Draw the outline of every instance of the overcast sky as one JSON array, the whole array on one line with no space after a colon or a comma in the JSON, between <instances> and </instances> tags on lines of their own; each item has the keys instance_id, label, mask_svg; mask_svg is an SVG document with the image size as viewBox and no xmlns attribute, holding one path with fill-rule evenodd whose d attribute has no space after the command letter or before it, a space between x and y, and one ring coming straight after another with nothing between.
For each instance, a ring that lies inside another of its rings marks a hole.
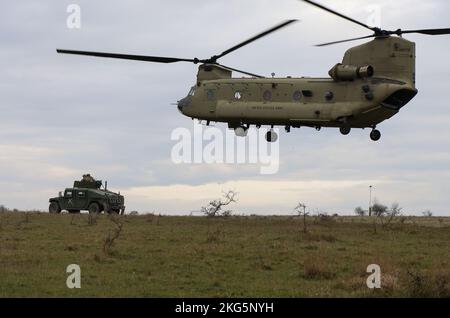
<instances>
[{"instance_id":1,"label":"overcast sky","mask_svg":"<svg viewBox=\"0 0 450 318\"><path fill-rule=\"evenodd\" d=\"M341 60L346 49L363 42L348 43L319 49L313 44L369 34L364 29L296 0L126 0L80 0L76 1L22 0L2 2L0 13L0 119L0 204L19 209L47 209L49 199L86 172L109 182L110 188L125 194L128 211L133 210L176 214L198 210L206 202L219 196L222 190L233 189L238 190L240 199L234 210L240 213L289 214L300 200L313 210L350 214L356 206L368 206L370 184L374 186L374 196L387 205L397 201L407 213L418 214L428 209L439 215L450 215L450 104L449 99L450 77L450 36L407 35L408 39L417 42L417 86L420 94L395 117L378 126L384 135L379 143L370 142L367 131L358 130L344 137L335 129L316 130L304 128L280 136L280 169L276 175L261 175L259 165L207 164L173 164L170 155L175 142L170 139L172 131L179 127L193 128L191 120L181 115L172 104L184 96L195 82L196 66L188 63L163 64L57 55L55 48L107 51L139 54L204 58L221 52L239 42L286 19L295 18L302 21L222 58L224 64L269 76L273 71L279 76L326 76L329 69ZM407 29L449 27L450 2L442 0L416 1L410 0L389 1L321 0L327 5L366 23L371 5L381 5L382 27L389 29ZM81 6L81 29L67 29L67 6L73 2Z\"/></svg>"}]
</instances>

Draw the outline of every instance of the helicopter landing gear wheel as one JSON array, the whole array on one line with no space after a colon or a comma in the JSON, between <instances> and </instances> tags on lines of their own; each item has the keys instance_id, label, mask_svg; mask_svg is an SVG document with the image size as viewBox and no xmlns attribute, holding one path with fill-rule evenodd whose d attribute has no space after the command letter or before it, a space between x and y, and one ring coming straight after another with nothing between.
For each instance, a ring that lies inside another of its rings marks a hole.
<instances>
[{"instance_id":1,"label":"helicopter landing gear wheel","mask_svg":"<svg viewBox=\"0 0 450 318\"><path fill-rule=\"evenodd\" d=\"M243 126L238 126L240 127L235 128L235 132L236 136L241 137L246 137L248 133L248 128L247 128Z\"/></svg>"},{"instance_id":2,"label":"helicopter landing gear wheel","mask_svg":"<svg viewBox=\"0 0 450 318\"><path fill-rule=\"evenodd\" d=\"M278 136L276 132L272 129L268 131L265 136L267 142L276 142L278 140Z\"/></svg>"},{"instance_id":3,"label":"helicopter landing gear wheel","mask_svg":"<svg viewBox=\"0 0 450 318\"><path fill-rule=\"evenodd\" d=\"M342 135L346 135L350 134L351 130L351 127L347 126L343 126L341 127L340 128L340 132Z\"/></svg>"},{"instance_id":4,"label":"helicopter landing gear wheel","mask_svg":"<svg viewBox=\"0 0 450 318\"><path fill-rule=\"evenodd\" d=\"M374 128L370 134L370 137L372 141L379 141L381 137L381 132L379 130L375 129Z\"/></svg>"}]
</instances>

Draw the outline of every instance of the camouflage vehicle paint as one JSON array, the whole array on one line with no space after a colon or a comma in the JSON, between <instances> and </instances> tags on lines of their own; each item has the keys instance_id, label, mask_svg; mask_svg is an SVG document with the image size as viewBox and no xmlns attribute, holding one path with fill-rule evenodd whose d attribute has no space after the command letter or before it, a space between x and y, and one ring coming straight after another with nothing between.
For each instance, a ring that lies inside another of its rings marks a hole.
<instances>
[{"instance_id":1,"label":"camouflage vehicle paint","mask_svg":"<svg viewBox=\"0 0 450 318\"><path fill-rule=\"evenodd\" d=\"M101 189L102 182L100 181L89 182L83 181L75 181L73 188L66 188L58 197L50 198L49 213L60 213L63 209L71 213L78 213L83 210L87 210L90 213L99 213L103 212L108 213L118 213L123 214L125 210L124 201L124 197L117 193L112 192L106 189Z\"/></svg>"}]
</instances>

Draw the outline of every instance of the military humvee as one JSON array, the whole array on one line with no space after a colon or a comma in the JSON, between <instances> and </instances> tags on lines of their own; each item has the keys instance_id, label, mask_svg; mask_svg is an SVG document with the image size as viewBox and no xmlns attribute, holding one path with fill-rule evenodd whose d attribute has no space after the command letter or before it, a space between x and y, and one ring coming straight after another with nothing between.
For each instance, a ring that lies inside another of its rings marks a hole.
<instances>
[{"instance_id":1,"label":"military humvee","mask_svg":"<svg viewBox=\"0 0 450 318\"><path fill-rule=\"evenodd\" d=\"M64 193L60 192L58 197L50 198L49 213L60 213L63 209L71 213L78 213L83 210L87 210L90 213L99 213L103 212L108 213L118 213L123 214L125 210L124 201L124 197L120 194L109 191L105 181L105 187L102 189L102 181L93 179L88 173L88 175L84 175L82 180L74 182L73 188L66 188Z\"/></svg>"}]
</instances>

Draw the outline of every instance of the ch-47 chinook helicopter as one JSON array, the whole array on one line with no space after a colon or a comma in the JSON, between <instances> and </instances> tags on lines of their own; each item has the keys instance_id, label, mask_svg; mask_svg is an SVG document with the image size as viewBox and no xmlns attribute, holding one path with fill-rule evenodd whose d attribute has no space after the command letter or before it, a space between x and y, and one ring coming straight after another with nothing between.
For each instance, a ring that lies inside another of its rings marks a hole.
<instances>
[{"instance_id":1,"label":"ch-47 chinook helicopter","mask_svg":"<svg viewBox=\"0 0 450 318\"><path fill-rule=\"evenodd\" d=\"M329 72L330 78L268 78L219 64L218 59L254 41L295 22L295 20L288 20L233 47L207 59L198 59L146 56L67 50L56 50L60 53L163 63L188 62L199 64L196 85L192 87L188 95L177 103L178 109L186 116L206 122L224 122L240 136L246 136L249 126L254 125L258 128L265 124L271 127L266 136L267 142L275 142L278 137L272 127L283 125L288 133L293 128L310 127L319 130L323 127L338 127L343 135L348 135L352 128L371 128L370 138L377 142L381 137L380 131L376 129L377 125L397 114L418 92L415 86L415 43L402 38L402 34L417 33L431 35L450 34L450 29L399 30L393 31L383 30L377 27L372 27L309 0L302 0L312 5L373 31L372 35L317 45L323 46L357 40L375 38L370 42L351 48L345 53L342 63L336 64ZM249 78L232 78L233 71L252 76Z\"/></svg>"}]
</instances>

